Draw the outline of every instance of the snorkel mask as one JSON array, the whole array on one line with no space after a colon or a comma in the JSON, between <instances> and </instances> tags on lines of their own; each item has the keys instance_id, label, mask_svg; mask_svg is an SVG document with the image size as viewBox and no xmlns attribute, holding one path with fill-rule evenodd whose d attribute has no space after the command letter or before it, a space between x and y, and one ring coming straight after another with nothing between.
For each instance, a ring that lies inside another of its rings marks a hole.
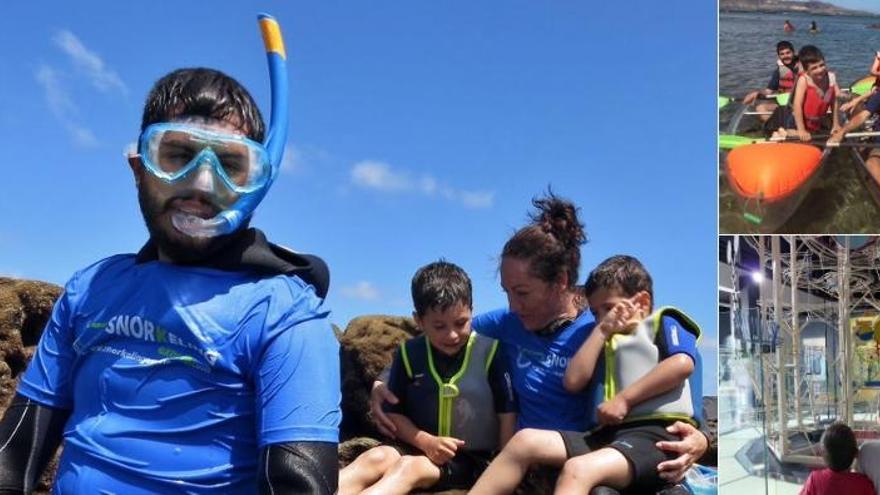
<instances>
[{"instance_id":1,"label":"snorkel mask","mask_svg":"<svg viewBox=\"0 0 880 495\"><path fill-rule=\"evenodd\" d=\"M160 123L151 125L145 129L139 140L138 151L145 168L158 178L169 184L174 184L189 180L202 180L201 168L207 166L212 170L213 189L223 191L220 196L238 198L212 218L206 219L191 213L177 211L172 214L172 223L178 231L193 237L213 237L234 232L252 215L277 176L283 155L288 126L288 86L285 48L278 23L271 15L259 14L258 19L268 60L271 89L271 113L269 129L264 143L258 143L240 135L221 133L183 123Z\"/></svg>"}]
</instances>

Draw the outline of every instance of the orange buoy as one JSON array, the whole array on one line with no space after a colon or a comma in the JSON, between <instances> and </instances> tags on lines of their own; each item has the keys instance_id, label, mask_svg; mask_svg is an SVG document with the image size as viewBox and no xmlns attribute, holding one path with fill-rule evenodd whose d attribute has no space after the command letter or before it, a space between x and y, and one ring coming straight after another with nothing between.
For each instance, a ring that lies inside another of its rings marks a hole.
<instances>
[{"instance_id":1,"label":"orange buoy","mask_svg":"<svg viewBox=\"0 0 880 495\"><path fill-rule=\"evenodd\" d=\"M773 201L784 198L794 192L811 177L820 164L823 152L818 148L807 144L793 143L766 144L762 143L738 147L729 153L727 159L728 174L732 186L744 197Z\"/></svg>"}]
</instances>

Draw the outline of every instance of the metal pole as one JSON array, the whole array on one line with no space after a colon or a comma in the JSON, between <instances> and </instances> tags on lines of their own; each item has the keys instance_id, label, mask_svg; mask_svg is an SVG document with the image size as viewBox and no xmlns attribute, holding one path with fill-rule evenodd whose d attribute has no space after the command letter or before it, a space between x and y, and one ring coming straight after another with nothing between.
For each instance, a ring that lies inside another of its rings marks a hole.
<instances>
[{"instance_id":1,"label":"metal pole","mask_svg":"<svg viewBox=\"0 0 880 495\"><path fill-rule=\"evenodd\" d=\"M794 366L794 386L795 412L798 429L802 431L803 425L803 421L801 407L801 379L800 346L801 342L800 335L798 307L798 285L799 273L797 255L797 236L790 236L790 259L791 281L790 285L791 293L791 335L792 351Z\"/></svg>"},{"instance_id":2,"label":"metal pole","mask_svg":"<svg viewBox=\"0 0 880 495\"><path fill-rule=\"evenodd\" d=\"M849 425L853 425L853 385L850 370L853 364L852 336L849 330L849 301L850 297L849 278L850 262L849 257L850 237L844 237L842 245L838 245L838 304L839 320L838 324L839 342L839 352L843 361L838 364L838 371L845 399L839 402L843 410L839 412L839 418Z\"/></svg>"},{"instance_id":3,"label":"metal pole","mask_svg":"<svg viewBox=\"0 0 880 495\"><path fill-rule=\"evenodd\" d=\"M788 455L787 399L786 394L787 389L786 370L787 355L786 351L787 343L786 333L783 329L783 316L782 311L783 301L782 264L780 244L780 236L771 236L771 244L773 295L773 319L777 334L778 344L776 348L776 383L779 436L779 456Z\"/></svg>"}]
</instances>

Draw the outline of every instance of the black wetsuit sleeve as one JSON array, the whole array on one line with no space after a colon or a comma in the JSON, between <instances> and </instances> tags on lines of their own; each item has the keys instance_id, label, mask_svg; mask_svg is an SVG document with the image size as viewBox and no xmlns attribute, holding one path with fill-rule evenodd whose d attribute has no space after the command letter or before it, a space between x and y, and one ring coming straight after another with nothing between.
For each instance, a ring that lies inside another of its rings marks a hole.
<instances>
[{"instance_id":1,"label":"black wetsuit sleeve","mask_svg":"<svg viewBox=\"0 0 880 495\"><path fill-rule=\"evenodd\" d=\"M518 406L515 393L512 384L512 380L505 357L498 350L493 357L488 370L488 379L493 395L493 402L496 413L501 413L518 412Z\"/></svg>"},{"instance_id":2,"label":"black wetsuit sleeve","mask_svg":"<svg viewBox=\"0 0 880 495\"><path fill-rule=\"evenodd\" d=\"M385 402L382 409L386 412L401 414L405 414L404 404L406 403L406 384L409 380L400 354L399 346L393 359L388 376L387 385L388 389L398 398L397 404L392 404Z\"/></svg>"},{"instance_id":3,"label":"black wetsuit sleeve","mask_svg":"<svg viewBox=\"0 0 880 495\"><path fill-rule=\"evenodd\" d=\"M279 495L288 494L331 495L336 492L338 483L338 465L337 444L330 442L288 442L269 445L263 448L260 455L259 478L259 493L263 495L268 494Z\"/></svg>"},{"instance_id":4,"label":"black wetsuit sleeve","mask_svg":"<svg viewBox=\"0 0 880 495\"><path fill-rule=\"evenodd\" d=\"M17 393L0 422L0 494L10 494L31 493L43 470L61 442L64 426L70 413L66 410L45 406Z\"/></svg>"}]
</instances>

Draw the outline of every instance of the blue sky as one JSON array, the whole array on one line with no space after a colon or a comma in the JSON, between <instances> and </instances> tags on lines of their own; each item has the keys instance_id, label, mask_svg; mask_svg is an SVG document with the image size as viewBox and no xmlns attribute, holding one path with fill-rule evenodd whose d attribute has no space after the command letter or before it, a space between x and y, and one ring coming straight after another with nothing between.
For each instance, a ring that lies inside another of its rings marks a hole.
<instances>
[{"instance_id":1,"label":"blue sky","mask_svg":"<svg viewBox=\"0 0 880 495\"><path fill-rule=\"evenodd\" d=\"M856 9L880 14L880 7L875 0L833 0L829 2L840 7L847 8Z\"/></svg>"},{"instance_id":2,"label":"blue sky","mask_svg":"<svg viewBox=\"0 0 880 495\"><path fill-rule=\"evenodd\" d=\"M515 228L524 225L531 198L550 186L579 205L591 241L584 248L581 282L590 268L611 254L628 253L640 257L654 276L657 302L686 308L704 328L707 391L714 392L716 324L716 5L712 2L514 2L210 2L140 2L56 2L52 10L26 2L8 3L0 20L0 129L7 175L0 205L0 274L62 283L76 270L114 253L137 251L146 238L124 149L137 138L142 102L155 79L183 65L219 68L248 86L268 118L268 74L254 14L264 10L278 17L287 43L291 80L291 126L285 167L253 221L275 242L325 257L333 271L329 303L335 323L343 327L353 316L376 313L409 314L409 281L416 268L442 256L464 267L473 277L477 312L506 305L497 274L498 252Z\"/></svg>"}]
</instances>

